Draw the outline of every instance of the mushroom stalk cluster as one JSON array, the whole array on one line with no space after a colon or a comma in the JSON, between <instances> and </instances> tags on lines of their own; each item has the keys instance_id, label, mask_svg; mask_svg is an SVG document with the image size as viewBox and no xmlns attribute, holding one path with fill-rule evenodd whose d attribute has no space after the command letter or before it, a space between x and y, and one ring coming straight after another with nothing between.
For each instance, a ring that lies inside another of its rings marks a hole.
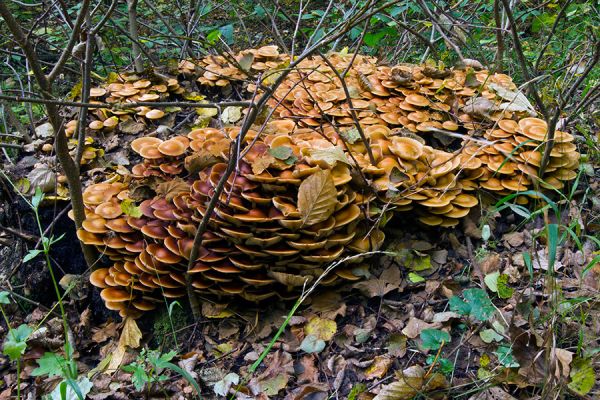
<instances>
[{"instance_id":1,"label":"mushroom stalk cluster","mask_svg":"<svg viewBox=\"0 0 600 400\"><path fill-rule=\"evenodd\" d=\"M546 178L539 179L538 169L548 130L546 122L530 115L530 111L506 102L506 93L517 89L508 76L485 71L444 69L412 65L388 66L371 57L333 53L326 62L320 57L306 58L286 76L269 101L271 118L247 131L239 148L233 145L240 132L240 126L198 127L171 137L142 136L130 142L132 150L142 158L129 173L112 181L89 185L84 194L87 218L77 235L84 243L94 245L114 263L110 267L95 270L90 278L109 308L134 318L155 307L161 297L175 298L185 296L186 274L190 274L193 288L203 294L238 296L250 301L261 301L272 297L293 298L306 285L322 274L327 264L345 255L378 250L384 241L383 224L409 210L425 225L453 227L478 204L477 190L488 190L502 195L525 191L537 185L558 189L574 177L580 160L571 134L557 131ZM182 95L189 91L262 93L289 64L290 58L271 45L258 49L242 51L231 59L215 56L180 62L176 78L129 78L91 90L96 100L125 102L118 112L100 109L90 116L89 130L119 130L123 117L152 126L173 111L166 109L126 109L126 101L152 101ZM207 203L218 194L217 205L209 217L209 229L203 235L198 258L187 269L197 227L207 213ZM322 282L326 285L342 280L358 280L369 272L361 260L335 271ZM214 190L225 172L232 152L239 152L239 160L222 193ZM253 76L262 79L257 87Z\"/></svg>"}]
</instances>

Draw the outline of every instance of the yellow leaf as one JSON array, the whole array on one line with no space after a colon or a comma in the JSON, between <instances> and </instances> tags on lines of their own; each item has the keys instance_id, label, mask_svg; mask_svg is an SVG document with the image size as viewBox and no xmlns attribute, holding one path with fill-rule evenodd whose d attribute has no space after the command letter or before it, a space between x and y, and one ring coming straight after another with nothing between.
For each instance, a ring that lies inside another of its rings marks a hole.
<instances>
[{"instance_id":1,"label":"yellow leaf","mask_svg":"<svg viewBox=\"0 0 600 400\"><path fill-rule=\"evenodd\" d=\"M126 353L127 347L134 348L139 347L142 334L135 320L130 317L125 318L123 329L116 349L112 354L112 357L106 371L108 373L114 372L121 364Z\"/></svg>"},{"instance_id":2,"label":"yellow leaf","mask_svg":"<svg viewBox=\"0 0 600 400\"><path fill-rule=\"evenodd\" d=\"M322 319L318 317L313 317L307 324L304 329L306 335L312 335L322 340L327 341L331 339L337 331L337 325L335 321L326 319Z\"/></svg>"},{"instance_id":3,"label":"yellow leaf","mask_svg":"<svg viewBox=\"0 0 600 400\"><path fill-rule=\"evenodd\" d=\"M376 356L373 361L373 362L365 372L365 378L369 380L376 378L382 378L386 374L390 367L392 363L392 359L386 356Z\"/></svg>"},{"instance_id":4,"label":"yellow leaf","mask_svg":"<svg viewBox=\"0 0 600 400\"><path fill-rule=\"evenodd\" d=\"M326 220L331 216L335 208L337 201L337 191L335 187L333 179L329 170L322 170L310 176L301 183L298 193L298 208L303 222L303 226L310 226Z\"/></svg>"}]
</instances>

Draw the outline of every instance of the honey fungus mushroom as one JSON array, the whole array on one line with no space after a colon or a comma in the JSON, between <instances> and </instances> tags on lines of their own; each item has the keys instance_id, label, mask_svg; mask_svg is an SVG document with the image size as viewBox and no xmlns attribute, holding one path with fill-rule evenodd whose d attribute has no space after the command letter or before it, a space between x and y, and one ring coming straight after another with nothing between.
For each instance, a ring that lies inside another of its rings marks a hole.
<instances>
[{"instance_id":1,"label":"honey fungus mushroom","mask_svg":"<svg viewBox=\"0 0 600 400\"><path fill-rule=\"evenodd\" d=\"M487 116L467 112L474 98L485 98L493 104L502 100L489 84L515 89L510 77L486 71L444 70L441 76L421 65L382 66L376 58L363 55L332 53L327 56L334 69L347 70L346 86L352 88L349 99L335 72L320 56L308 57L291 70L269 100L270 120L251 126L237 150L233 145L241 130L240 126L200 125L158 135L156 127L173 117L176 111L149 106L107 109L102 116L90 113L85 123L92 132L118 134L128 119L148 128L129 144L136 160L129 173L109 177L117 182L90 184L83 194L87 218L77 234L82 242L96 246L110 261L111 265L93 271L89 281L101 289L108 308L133 317L157 307L157 299L184 297L188 272L192 288L203 295L241 298L251 301L294 298L306 283L314 282L331 262L345 256L377 250L384 244L385 229L374 222L391 218L400 224L412 218L433 229L456 227L478 204L482 190L497 195L524 192L535 187L559 189L576 177L580 157L572 135L557 130L543 180L539 170L548 138L548 123L525 112L494 112ZM240 51L231 58L213 55L197 60L182 60L178 67L179 77L144 77L123 75L119 81L93 89L92 98L110 103L169 101L195 87L204 95L225 89L248 96L260 94L280 68L291 60L274 45ZM326 285L360 278L346 265L325 278ZM190 262L195 232L205 216L209 222L196 258ZM225 173L233 151L240 151L235 170L225 181L223 193L217 193L217 185ZM248 73L263 77L262 87L247 81ZM251 60L246 71L240 70L231 60ZM451 132L452 144L442 147L440 137ZM208 216L208 205L213 198L217 204ZM467 84L468 79L477 79L478 85ZM76 123L69 122L68 128L73 131Z\"/></svg>"}]
</instances>

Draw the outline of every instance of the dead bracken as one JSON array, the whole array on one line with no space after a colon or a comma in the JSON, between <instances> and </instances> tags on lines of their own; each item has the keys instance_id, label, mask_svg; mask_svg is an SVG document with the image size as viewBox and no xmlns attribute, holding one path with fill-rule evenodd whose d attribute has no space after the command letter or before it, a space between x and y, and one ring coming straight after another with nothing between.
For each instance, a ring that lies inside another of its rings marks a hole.
<instances>
[{"instance_id":1,"label":"dead bracken","mask_svg":"<svg viewBox=\"0 0 600 400\"><path fill-rule=\"evenodd\" d=\"M131 149L142 158L128 173L87 187L84 194L87 217L77 236L85 243L95 246L114 263L111 267L94 270L89 280L100 289L107 307L134 318L153 308L161 297L174 298L186 296L186 273L191 274L192 285L197 292L240 297L253 302L273 297L294 298L302 287L322 274L326 265L344 256L379 249L384 241L383 224L409 210L425 225L453 227L478 204L477 190L487 190L503 196L540 186L560 190L566 181L575 179L580 156L569 133L557 131L543 183L538 176L548 132L547 122L506 104L493 88L517 90L509 76L470 68L432 72L430 67L413 65L385 66L373 57L336 53L327 55L327 62L317 56L305 59L289 72L268 103L271 118L248 129L239 149L232 146L241 130L239 122L213 127L200 126L170 137L143 136L131 141ZM273 46L239 52L235 64L218 55L179 63L178 77L144 77L122 74L120 80L91 90L92 102L121 103L121 107L92 110L85 125L95 132L119 130L119 123L132 120L154 127L173 110L140 106L127 109L127 102L152 102L184 96L193 83L201 94L238 85L251 97L279 78L291 59ZM196 231L234 150L241 155L219 198L192 269L186 271ZM360 261L335 271L324 279L323 284L360 279L367 267ZM491 106L487 112L476 109L474 99L485 99ZM262 73L261 88L247 78ZM76 122L68 122L66 131L74 133ZM443 145L440 137L455 140L453 145ZM520 195L518 202L527 204L528 198Z\"/></svg>"}]
</instances>

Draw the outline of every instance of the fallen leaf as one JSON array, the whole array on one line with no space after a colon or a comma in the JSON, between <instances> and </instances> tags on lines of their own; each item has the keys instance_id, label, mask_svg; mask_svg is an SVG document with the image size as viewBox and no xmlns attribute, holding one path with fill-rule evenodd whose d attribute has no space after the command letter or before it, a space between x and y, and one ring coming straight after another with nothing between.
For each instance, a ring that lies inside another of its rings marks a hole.
<instances>
[{"instance_id":1,"label":"fallen leaf","mask_svg":"<svg viewBox=\"0 0 600 400\"><path fill-rule=\"evenodd\" d=\"M319 339L326 341L331 340L337 331L337 326L336 322L332 320L324 319L317 317L313 317L304 328L305 334L309 335L313 335Z\"/></svg>"},{"instance_id":2,"label":"fallen leaf","mask_svg":"<svg viewBox=\"0 0 600 400\"><path fill-rule=\"evenodd\" d=\"M486 389L468 398L468 400L517 400L516 398L509 394L500 387L495 386Z\"/></svg>"},{"instance_id":3,"label":"fallen leaf","mask_svg":"<svg viewBox=\"0 0 600 400\"><path fill-rule=\"evenodd\" d=\"M387 343L386 349L391 356L398 358L403 358L407 351L407 337L401 334L394 333L390 336Z\"/></svg>"},{"instance_id":4,"label":"fallen leaf","mask_svg":"<svg viewBox=\"0 0 600 400\"><path fill-rule=\"evenodd\" d=\"M588 358L585 359L577 358L572 363L570 374L571 381L568 385L569 388L581 396L585 396L593 389L596 379L596 374L592 364L592 360Z\"/></svg>"},{"instance_id":5,"label":"fallen leaf","mask_svg":"<svg viewBox=\"0 0 600 400\"><path fill-rule=\"evenodd\" d=\"M329 170L321 170L311 175L302 182L298 190L298 208L303 222L303 226L311 226L328 219L332 214L337 203L337 191L335 187L333 179Z\"/></svg>"},{"instance_id":6,"label":"fallen leaf","mask_svg":"<svg viewBox=\"0 0 600 400\"><path fill-rule=\"evenodd\" d=\"M235 373L228 373L224 378L214 384L213 391L216 395L223 396L227 396L232 385L237 385L240 379L239 375Z\"/></svg>"},{"instance_id":7,"label":"fallen leaf","mask_svg":"<svg viewBox=\"0 0 600 400\"><path fill-rule=\"evenodd\" d=\"M556 364L556 368L554 373L556 378L560 380L561 374L564 378L569 377L570 371L570 365L573 359L574 353L564 349L557 348L553 348L551 352L551 359L555 360Z\"/></svg>"},{"instance_id":8,"label":"fallen leaf","mask_svg":"<svg viewBox=\"0 0 600 400\"><path fill-rule=\"evenodd\" d=\"M384 270L381 274L379 278L374 278L356 283L353 287L359 290L369 297L382 297L390 292L401 288L402 281L399 267L394 265Z\"/></svg>"},{"instance_id":9,"label":"fallen leaf","mask_svg":"<svg viewBox=\"0 0 600 400\"><path fill-rule=\"evenodd\" d=\"M341 146L334 146L329 148L323 149L310 149L310 158L317 160L323 161L329 165L332 169L337 163L337 162L341 162L350 165L350 162Z\"/></svg>"},{"instance_id":10,"label":"fallen leaf","mask_svg":"<svg viewBox=\"0 0 600 400\"><path fill-rule=\"evenodd\" d=\"M126 317L124 323L117 347L114 352L112 352L111 360L105 372L106 373L111 373L117 370L122 362L128 347L135 348L139 347L142 334L135 320L129 317Z\"/></svg>"},{"instance_id":11,"label":"fallen leaf","mask_svg":"<svg viewBox=\"0 0 600 400\"><path fill-rule=\"evenodd\" d=\"M241 119L242 115L242 107L236 106L227 106L223 111L221 115L221 119L223 123L228 124L233 124Z\"/></svg>"},{"instance_id":12,"label":"fallen leaf","mask_svg":"<svg viewBox=\"0 0 600 400\"><path fill-rule=\"evenodd\" d=\"M376 356L373 361L373 362L365 372L365 379L370 380L377 378L382 378L388 371L393 361L390 357L383 355L385 356Z\"/></svg>"},{"instance_id":13,"label":"fallen leaf","mask_svg":"<svg viewBox=\"0 0 600 400\"><path fill-rule=\"evenodd\" d=\"M410 400L419 394L427 393L427 391L439 389L447 387L447 382L443 375L435 373L425 377L426 373L422 367L417 365L408 368L397 374L398 381L382 387L379 393L373 400Z\"/></svg>"},{"instance_id":14,"label":"fallen leaf","mask_svg":"<svg viewBox=\"0 0 600 400\"><path fill-rule=\"evenodd\" d=\"M431 324L419 319L415 317L411 317L406 325L402 331L405 336L411 339L414 339L419 336L424 329L436 329L441 327L441 323L433 323Z\"/></svg>"}]
</instances>

